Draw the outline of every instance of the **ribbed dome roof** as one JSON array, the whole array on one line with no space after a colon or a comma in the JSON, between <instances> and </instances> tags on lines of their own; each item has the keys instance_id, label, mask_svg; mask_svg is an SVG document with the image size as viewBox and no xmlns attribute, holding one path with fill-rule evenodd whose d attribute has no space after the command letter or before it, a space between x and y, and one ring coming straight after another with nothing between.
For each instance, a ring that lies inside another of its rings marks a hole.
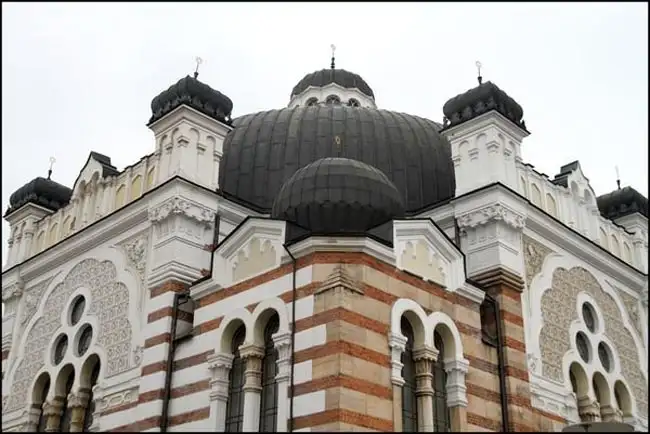
<instances>
[{"instance_id":1,"label":"ribbed dome roof","mask_svg":"<svg viewBox=\"0 0 650 434\"><path fill-rule=\"evenodd\" d=\"M314 234L327 235L348 233L361 234L386 222L404 215L404 207L400 194L392 182L378 169L361 162L345 158L324 158L311 163L295 172L284 184L273 204L271 216L278 219L283 219L296 224Z\"/></svg>"},{"instance_id":2,"label":"ribbed dome roof","mask_svg":"<svg viewBox=\"0 0 650 434\"><path fill-rule=\"evenodd\" d=\"M621 217L638 212L648 218L648 199L631 187L628 186L597 197L597 205L602 215L607 218L614 220Z\"/></svg>"},{"instance_id":3,"label":"ribbed dome roof","mask_svg":"<svg viewBox=\"0 0 650 434\"><path fill-rule=\"evenodd\" d=\"M158 120L175 109L183 103L199 111L204 114L222 122L227 123L233 108L233 103L227 96L194 78L189 76L186 76L154 98L151 103L151 107L152 115L149 121L149 125Z\"/></svg>"},{"instance_id":4,"label":"ribbed dome roof","mask_svg":"<svg viewBox=\"0 0 650 434\"><path fill-rule=\"evenodd\" d=\"M355 88L364 94L374 99L374 93L366 81L357 74L348 71L343 69L323 69L306 75L292 90L291 96L297 95L306 90L309 86L322 87L332 83L335 83L345 88L351 89Z\"/></svg>"},{"instance_id":5,"label":"ribbed dome roof","mask_svg":"<svg viewBox=\"0 0 650 434\"><path fill-rule=\"evenodd\" d=\"M14 192L10 197L10 205L5 214L6 215L18 209L28 203L33 203L54 211L56 211L68 204L72 195L72 190L67 187L49 179L41 177L37 177Z\"/></svg>"},{"instance_id":6,"label":"ribbed dome roof","mask_svg":"<svg viewBox=\"0 0 650 434\"><path fill-rule=\"evenodd\" d=\"M402 196L407 212L413 212L453 197L456 190L450 143L438 133L439 126L432 121L407 114L362 107L348 107L340 105L287 108L256 113L237 118L233 122L234 129L226 136L219 171L219 186L224 195L237 199L264 212L268 212L283 183L299 169L321 158L340 157L357 160L381 170L396 187Z\"/></svg>"},{"instance_id":7,"label":"ribbed dome roof","mask_svg":"<svg viewBox=\"0 0 650 434\"><path fill-rule=\"evenodd\" d=\"M525 125L522 121L523 115L523 109L517 102L492 82L489 81L454 97L447 101L443 107L443 113L450 123L450 127L465 122L491 110L495 110L519 126L525 129Z\"/></svg>"}]
</instances>

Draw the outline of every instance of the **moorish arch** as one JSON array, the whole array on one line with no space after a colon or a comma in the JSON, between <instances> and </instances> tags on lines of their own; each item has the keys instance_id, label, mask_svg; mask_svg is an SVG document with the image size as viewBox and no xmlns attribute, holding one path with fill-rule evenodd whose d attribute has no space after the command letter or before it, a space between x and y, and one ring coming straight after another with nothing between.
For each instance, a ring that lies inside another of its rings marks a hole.
<instances>
[{"instance_id":1,"label":"moorish arch","mask_svg":"<svg viewBox=\"0 0 650 434\"><path fill-rule=\"evenodd\" d=\"M639 416L647 420L648 396L646 362L641 339L637 335L623 303L617 294L604 278L588 269L585 265L570 257L550 253L545 259L539 273L531 279L526 301L528 317L526 323L526 332L530 342L532 355L541 362L530 367L535 373L555 383L564 385L567 391L571 391L569 360L582 360L576 345L578 323L585 323L581 300L592 300L602 321L602 328L599 332L614 349L621 376L629 387ZM595 394L590 386L590 397ZM599 358L597 352L590 357ZM582 326L583 332L590 333ZM585 363L589 372L589 363Z\"/></svg>"},{"instance_id":2,"label":"moorish arch","mask_svg":"<svg viewBox=\"0 0 650 434\"><path fill-rule=\"evenodd\" d=\"M50 281L37 302L35 313L28 323L17 347L19 351L15 363L7 374L11 390L2 410L4 414L24 408L28 403L29 394L33 390L34 380L41 372L48 372L51 378L57 378L59 371L67 362L55 363L52 356L53 346L59 335L67 335L71 347L79 328L67 323L66 316L71 307L71 300L81 294L85 295L88 321L94 329L93 350L101 358L101 378L109 378L133 368L140 362L135 356L132 327L140 321L136 309L139 287L138 278L128 269L126 259L114 247L92 252L93 258L89 255L69 267Z\"/></svg>"}]
</instances>

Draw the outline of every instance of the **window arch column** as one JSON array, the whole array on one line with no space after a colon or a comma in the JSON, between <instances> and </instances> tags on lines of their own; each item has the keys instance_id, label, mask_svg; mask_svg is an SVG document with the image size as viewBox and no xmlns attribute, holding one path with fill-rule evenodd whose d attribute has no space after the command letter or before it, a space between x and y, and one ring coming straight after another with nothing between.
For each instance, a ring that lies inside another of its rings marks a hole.
<instances>
[{"instance_id":1,"label":"window arch column","mask_svg":"<svg viewBox=\"0 0 650 434\"><path fill-rule=\"evenodd\" d=\"M402 412L402 394L405 381L402 375L403 364L401 361L401 354L405 351L407 340L406 338L396 334L391 334L389 338L389 346L391 350L391 378L393 397L393 411L394 429L397 433L403 431Z\"/></svg>"},{"instance_id":2,"label":"window arch column","mask_svg":"<svg viewBox=\"0 0 650 434\"><path fill-rule=\"evenodd\" d=\"M288 392L290 379L291 349L291 334L287 332L273 335L273 339L274 345L278 353L276 382L278 403L276 428L277 432L288 432Z\"/></svg>"},{"instance_id":3,"label":"window arch column","mask_svg":"<svg viewBox=\"0 0 650 434\"><path fill-rule=\"evenodd\" d=\"M83 432L83 427L84 417L89 398L89 393L80 390L75 393L71 393L68 398L68 406L71 411L70 432Z\"/></svg>"},{"instance_id":4,"label":"window arch column","mask_svg":"<svg viewBox=\"0 0 650 434\"><path fill-rule=\"evenodd\" d=\"M425 345L413 350L413 355L416 371L416 389L418 416L418 431L425 432L434 432L433 413L433 397L434 393L433 386L433 363L437 361L438 351L434 348L429 347Z\"/></svg>"},{"instance_id":5,"label":"window arch column","mask_svg":"<svg viewBox=\"0 0 650 434\"><path fill-rule=\"evenodd\" d=\"M244 395L244 409L243 432L254 432L259 430L260 408L262 385L262 362L264 355L264 348L254 344L249 344L242 347L240 351L241 356L245 363L245 381L243 389Z\"/></svg>"},{"instance_id":6,"label":"window arch column","mask_svg":"<svg viewBox=\"0 0 650 434\"><path fill-rule=\"evenodd\" d=\"M444 363L444 369L447 375L446 387L447 399L447 406L449 410L449 414L451 421L451 432L457 432L466 431L466 408L468 403L466 395L466 391L465 378L469 368L469 362L465 359L449 360Z\"/></svg>"},{"instance_id":7,"label":"window arch column","mask_svg":"<svg viewBox=\"0 0 650 434\"><path fill-rule=\"evenodd\" d=\"M232 364L234 358L233 354L222 353L218 353L208 358L208 366L212 373L212 378L210 381L210 418L212 419L211 426L218 432L224 432L229 391L229 376Z\"/></svg>"},{"instance_id":8,"label":"window arch column","mask_svg":"<svg viewBox=\"0 0 650 434\"><path fill-rule=\"evenodd\" d=\"M55 399L47 401L43 406L43 414L46 418L46 423L45 432L59 432L59 430L62 414L63 416L63 402L60 400L55 398Z\"/></svg>"}]
</instances>

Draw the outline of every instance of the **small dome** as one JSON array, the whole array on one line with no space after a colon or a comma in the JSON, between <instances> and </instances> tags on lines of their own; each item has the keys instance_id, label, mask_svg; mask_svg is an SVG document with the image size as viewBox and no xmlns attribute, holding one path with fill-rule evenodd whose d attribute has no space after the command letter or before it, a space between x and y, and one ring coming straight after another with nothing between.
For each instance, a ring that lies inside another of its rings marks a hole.
<instances>
[{"instance_id":1,"label":"small dome","mask_svg":"<svg viewBox=\"0 0 650 434\"><path fill-rule=\"evenodd\" d=\"M495 110L519 126L525 129L525 125L522 120L523 116L523 109L516 101L494 84L488 81L462 94L456 96L447 101L443 107L443 112L445 116L449 121L449 126L455 126L478 116L491 110Z\"/></svg>"},{"instance_id":2,"label":"small dome","mask_svg":"<svg viewBox=\"0 0 650 434\"><path fill-rule=\"evenodd\" d=\"M152 116L149 121L149 125L153 123L172 111L182 104L185 104L194 109L221 122L229 123L229 119L232 112L233 103L227 96L194 78L189 76L186 76L154 98L151 103Z\"/></svg>"},{"instance_id":3,"label":"small dome","mask_svg":"<svg viewBox=\"0 0 650 434\"><path fill-rule=\"evenodd\" d=\"M49 179L41 177L37 177L14 192L10 197L10 205L5 214L7 215L28 203L32 203L54 211L56 211L68 204L72 195L72 190L67 187Z\"/></svg>"},{"instance_id":4,"label":"small dome","mask_svg":"<svg viewBox=\"0 0 650 434\"><path fill-rule=\"evenodd\" d=\"M273 218L282 219L292 222L314 234L329 235L346 233L351 234L360 234L396 218L404 216L404 206L399 191L383 172L374 167L359 161L343 158L323 158L305 166L294 173L283 185L273 204L271 215Z\"/></svg>"},{"instance_id":5,"label":"small dome","mask_svg":"<svg viewBox=\"0 0 650 434\"><path fill-rule=\"evenodd\" d=\"M631 187L628 186L597 197L597 204L600 211L604 217L612 220L638 212L648 218L648 199Z\"/></svg>"},{"instance_id":6,"label":"small dome","mask_svg":"<svg viewBox=\"0 0 650 434\"><path fill-rule=\"evenodd\" d=\"M322 87L332 83L335 83L345 88L350 89L356 88L361 92L369 97L374 99L374 93L366 81L357 74L341 69L324 69L306 75L292 90L291 97L301 93L311 86L318 87Z\"/></svg>"}]
</instances>

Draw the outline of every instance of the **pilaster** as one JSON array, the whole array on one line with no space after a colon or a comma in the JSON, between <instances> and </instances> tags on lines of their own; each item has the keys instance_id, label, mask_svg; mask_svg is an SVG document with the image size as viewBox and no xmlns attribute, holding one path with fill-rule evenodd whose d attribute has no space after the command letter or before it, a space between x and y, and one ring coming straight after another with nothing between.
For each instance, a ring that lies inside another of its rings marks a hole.
<instances>
[{"instance_id":1,"label":"pilaster","mask_svg":"<svg viewBox=\"0 0 650 434\"><path fill-rule=\"evenodd\" d=\"M225 429L225 423L228 397L229 381L229 374L231 369L234 355L225 353L218 353L211 356L208 360L208 367L212 373L212 377L210 381L210 427L217 432L223 432Z\"/></svg>"},{"instance_id":2,"label":"pilaster","mask_svg":"<svg viewBox=\"0 0 650 434\"><path fill-rule=\"evenodd\" d=\"M276 380L278 397L277 420L276 432L288 432L288 392L290 385L291 344L291 333L287 332L284 333L277 333L272 336L276 350L278 351L277 369Z\"/></svg>"},{"instance_id":3,"label":"pilaster","mask_svg":"<svg viewBox=\"0 0 650 434\"><path fill-rule=\"evenodd\" d=\"M394 430L399 433L403 428L402 421L402 400L403 386L405 382L402 375L403 363L401 363L401 356L405 349L407 339L400 335L391 333L389 336L389 345L391 353L391 379L393 398L393 412Z\"/></svg>"}]
</instances>

